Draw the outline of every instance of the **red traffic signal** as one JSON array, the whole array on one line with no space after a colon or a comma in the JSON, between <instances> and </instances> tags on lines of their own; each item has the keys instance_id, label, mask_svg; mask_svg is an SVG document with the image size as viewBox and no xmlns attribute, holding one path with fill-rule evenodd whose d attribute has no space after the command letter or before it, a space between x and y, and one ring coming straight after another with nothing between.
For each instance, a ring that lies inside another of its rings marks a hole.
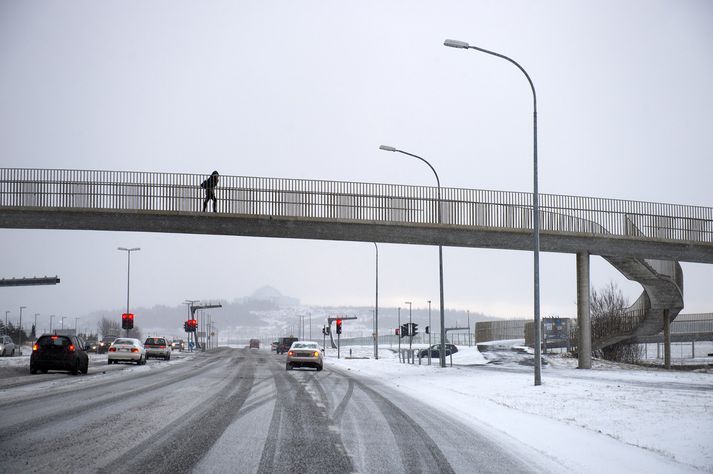
<instances>
[{"instance_id":1,"label":"red traffic signal","mask_svg":"<svg viewBox=\"0 0 713 474\"><path fill-rule=\"evenodd\" d=\"M134 325L134 314L132 313L125 313L123 314L122 315L122 329L133 329Z\"/></svg>"},{"instance_id":2,"label":"red traffic signal","mask_svg":"<svg viewBox=\"0 0 713 474\"><path fill-rule=\"evenodd\" d=\"M197 326L197 320L193 319L191 319L184 322L184 330L187 332L196 332Z\"/></svg>"},{"instance_id":3,"label":"red traffic signal","mask_svg":"<svg viewBox=\"0 0 713 474\"><path fill-rule=\"evenodd\" d=\"M343 320L340 319L336 320L336 332L337 334L341 334L342 332L342 321Z\"/></svg>"}]
</instances>

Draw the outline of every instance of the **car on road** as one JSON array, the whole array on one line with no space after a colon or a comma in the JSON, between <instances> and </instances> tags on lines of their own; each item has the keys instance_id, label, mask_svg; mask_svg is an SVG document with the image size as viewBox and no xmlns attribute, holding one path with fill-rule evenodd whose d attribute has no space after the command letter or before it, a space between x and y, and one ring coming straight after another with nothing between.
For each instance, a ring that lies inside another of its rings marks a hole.
<instances>
[{"instance_id":1,"label":"car on road","mask_svg":"<svg viewBox=\"0 0 713 474\"><path fill-rule=\"evenodd\" d=\"M249 348L255 348L259 349L260 347L260 343L259 339L250 339L249 344Z\"/></svg>"},{"instance_id":2,"label":"car on road","mask_svg":"<svg viewBox=\"0 0 713 474\"><path fill-rule=\"evenodd\" d=\"M298 340L298 338L292 337L282 337L278 339L278 344L276 350L276 354L281 354L287 352L293 343Z\"/></svg>"},{"instance_id":3,"label":"car on road","mask_svg":"<svg viewBox=\"0 0 713 474\"><path fill-rule=\"evenodd\" d=\"M295 341L290 347L287 353L286 364L286 370L291 370L296 367L314 367L317 371L321 371L323 368L323 352L319 346L318 343L310 341Z\"/></svg>"},{"instance_id":4,"label":"car on road","mask_svg":"<svg viewBox=\"0 0 713 474\"><path fill-rule=\"evenodd\" d=\"M115 364L119 362L132 362L141 365L145 364L147 360L147 355L146 350L140 340L133 338L116 338L111 344L108 350L108 364Z\"/></svg>"},{"instance_id":5,"label":"car on road","mask_svg":"<svg viewBox=\"0 0 713 474\"><path fill-rule=\"evenodd\" d=\"M146 357L149 358L153 357L162 358L165 360L170 360L171 356L171 344L166 337L147 337L143 344L146 350Z\"/></svg>"},{"instance_id":6,"label":"car on road","mask_svg":"<svg viewBox=\"0 0 713 474\"><path fill-rule=\"evenodd\" d=\"M11 337L6 335L4 336L0 336L0 356L4 357L7 356L15 356L16 347Z\"/></svg>"},{"instance_id":7,"label":"car on road","mask_svg":"<svg viewBox=\"0 0 713 474\"><path fill-rule=\"evenodd\" d=\"M86 352L87 346L83 339L76 336L56 335L51 335L48 334L40 336L34 344L30 358L30 373L35 374L39 371L45 373L49 370L58 370L69 371L72 375L76 375L80 372L84 374L88 373L88 368L89 358Z\"/></svg>"},{"instance_id":8,"label":"car on road","mask_svg":"<svg viewBox=\"0 0 713 474\"><path fill-rule=\"evenodd\" d=\"M458 348L454 344L446 343L445 346L445 353L446 357L458 352ZM435 344L430 346L431 358L440 358L440 344ZM429 353L429 349L423 349L418 352L418 358L427 358Z\"/></svg>"},{"instance_id":9,"label":"car on road","mask_svg":"<svg viewBox=\"0 0 713 474\"><path fill-rule=\"evenodd\" d=\"M117 337L118 336L106 335L98 343L96 352L99 354L103 353L107 353L109 348L112 343Z\"/></svg>"},{"instance_id":10,"label":"car on road","mask_svg":"<svg viewBox=\"0 0 713 474\"><path fill-rule=\"evenodd\" d=\"M97 352L98 344L99 344L98 341L94 340L89 341L88 339L86 342L86 343L88 347L87 352Z\"/></svg>"},{"instance_id":11,"label":"car on road","mask_svg":"<svg viewBox=\"0 0 713 474\"><path fill-rule=\"evenodd\" d=\"M173 339L171 343L172 352L173 351L179 351L181 352L185 350L185 342L181 339Z\"/></svg>"}]
</instances>

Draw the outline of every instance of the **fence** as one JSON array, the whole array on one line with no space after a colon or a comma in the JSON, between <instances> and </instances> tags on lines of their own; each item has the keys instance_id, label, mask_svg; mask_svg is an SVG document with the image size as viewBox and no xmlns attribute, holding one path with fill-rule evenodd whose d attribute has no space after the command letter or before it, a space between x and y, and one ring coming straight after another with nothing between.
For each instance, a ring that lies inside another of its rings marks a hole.
<instances>
[{"instance_id":1,"label":"fence","mask_svg":"<svg viewBox=\"0 0 713 474\"><path fill-rule=\"evenodd\" d=\"M353 182L231 176L221 176L216 192L219 199L218 212L243 215L298 217L320 219L437 224L438 192L436 187ZM200 212L206 192L199 185L208 176L197 174L84 170L0 168L0 207L26 207L177 212ZM713 243L713 208L587 197L540 194L541 231L615 235L631 237L652 237L664 240ZM442 188L441 208L443 224L508 229L532 229L532 193L450 188Z\"/></svg>"}]
</instances>

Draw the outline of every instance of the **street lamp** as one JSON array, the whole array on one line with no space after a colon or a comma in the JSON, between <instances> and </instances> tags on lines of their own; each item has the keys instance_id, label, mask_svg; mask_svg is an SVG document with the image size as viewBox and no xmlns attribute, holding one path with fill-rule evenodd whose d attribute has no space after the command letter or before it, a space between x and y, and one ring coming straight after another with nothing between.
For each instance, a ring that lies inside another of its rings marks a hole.
<instances>
[{"instance_id":1,"label":"street lamp","mask_svg":"<svg viewBox=\"0 0 713 474\"><path fill-rule=\"evenodd\" d=\"M132 251L138 251L142 249L138 248L130 248L118 247L117 250L126 251L127 253L127 296L126 313L129 314L129 309L130 281L130 256ZM129 331L127 328L126 332L126 336L128 337Z\"/></svg>"},{"instance_id":2,"label":"street lamp","mask_svg":"<svg viewBox=\"0 0 713 474\"><path fill-rule=\"evenodd\" d=\"M428 344L429 348L428 353L429 358L428 365L431 365L431 335L432 331L431 320L431 305L432 301L428 300L427 302L429 306L429 319Z\"/></svg>"},{"instance_id":3,"label":"street lamp","mask_svg":"<svg viewBox=\"0 0 713 474\"><path fill-rule=\"evenodd\" d=\"M8 315L10 312L11 311L7 310L5 312L5 323L4 330L7 335L8 332Z\"/></svg>"},{"instance_id":4,"label":"street lamp","mask_svg":"<svg viewBox=\"0 0 713 474\"><path fill-rule=\"evenodd\" d=\"M539 260L539 236L540 232L539 211L538 176L537 131L537 105L535 88L531 79L528 74L522 66L512 59L504 55L474 46L462 41L446 39L444 45L450 47L462 49L472 49L504 59L516 66L525 76L531 88L533 96L533 240L534 262L534 322L535 358L534 373L535 385L541 385L541 351L540 342L541 338L540 315Z\"/></svg>"},{"instance_id":5,"label":"street lamp","mask_svg":"<svg viewBox=\"0 0 713 474\"><path fill-rule=\"evenodd\" d=\"M20 306L19 309L19 335L18 337L19 339L20 355L22 355L22 332L23 334L22 325L22 311L27 307L25 306Z\"/></svg>"},{"instance_id":6,"label":"street lamp","mask_svg":"<svg viewBox=\"0 0 713 474\"><path fill-rule=\"evenodd\" d=\"M412 330L412 303L411 301L407 301L403 303L409 305L409 326L408 324L409 330L409 358L411 357L412 353L412 341L413 337Z\"/></svg>"},{"instance_id":7,"label":"street lamp","mask_svg":"<svg viewBox=\"0 0 713 474\"><path fill-rule=\"evenodd\" d=\"M373 242L375 249L376 262L375 263L375 301L374 324L374 356L378 361L378 345L379 341L378 332L378 291L379 287L378 280L378 259L379 255L378 250L378 246L376 242Z\"/></svg>"},{"instance_id":8,"label":"street lamp","mask_svg":"<svg viewBox=\"0 0 713 474\"><path fill-rule=\"evenodd\" d=\"M35 313L34 316L34 332L33 337L36 338L37 334L37 318L40 314L39 313Z\"/></svg>"},{"instance_id":9,"label":"street lamp","mask_svg":"<svg viewBox=\"0 0 713 474\"><path fill-rule=\"evenodd\" d=\"M439 273L440 295L440 348L439 352L440 364L442 368L446 368L445 347L445 326L444 303L443 263L442 250L442 245L439 245ZM437 173L431 164L423 158L419 156L400 150L390 146L382 145L378 148L385 151L398 152L416 158L426 163L433 172L436 178L438 190L437 200L438 208L437 216L438 224L442 224L441 199L441 189L440 180Z\"/></svg>"}]
</instances>

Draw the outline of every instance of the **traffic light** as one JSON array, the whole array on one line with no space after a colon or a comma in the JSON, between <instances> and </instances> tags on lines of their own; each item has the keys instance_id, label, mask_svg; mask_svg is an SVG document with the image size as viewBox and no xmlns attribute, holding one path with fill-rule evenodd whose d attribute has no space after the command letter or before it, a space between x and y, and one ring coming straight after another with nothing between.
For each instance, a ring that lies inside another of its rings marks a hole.
<instances>
[{"instance_id":1,"label":"traffic light","mask_svg":"<svg viewBox=\"0 0 713 474\"><path fill-rule=\"evenodd\" d=\"M325 335L330 335L331 331L331 327L330 326L326 326L325 329Z\"/></svg>"},{"instance_id":2,"label":"traffic light","mask_svg":"<svg viewBox=\"0 0 713 474\"><path fill-rule=\"evenodd\" d=\"M397 328L395 330L395 335L399 335L400 330L401 329Z\"/></svg>"},{"instance_id":3,"label":"traffic light","mask_svg":"<svg viewBox=\"0 0 713 474\"><path fill-rule=\"evenodd\" d=\"M416 323L410 323L411 326L409 331L410 333L409 335L412 337L417 335L418 333L418 324Z\"/></svg>"},{"instance_id":4,"label":"traffic light","mask_svg":"<svg viewBox=\"0 0 713 474\"><path fill-rule=\"evenodd\" d=\"M402 338L410 335L409 331L409 327L408 324L403 324L402 326L401 324L400 337Z\"/></svg>"},{"instance_id":5,"label":"traffic light","mask_svg":"<svg viewBox=\"0 0 713 474\"><path fill-rule=\"evenodd\" d=\"M122 329L133 329L134 325L134 314L130 313L125 313L123 314L122 315Z\"/></svg>"},{"instance_id":6,"label":"traffic light","mask_svg":"<svg viewBox=\"0 0 713 474\"><path fill-rule=\"evenodd\" d=\"M185 332L196 332L197 326L197 320L193 319L184 322L184 328Z\"/></svg>"},{"instance_id":7,"label":"traffic light","mask_svg":"<svg viewBox=\"0 0 713 474\"><path fill-rule=\"evenodd\" d=\"M342 332L342 320L338 320L340 319L336 320L336 332L337 334L341 334Z\"/></svg>"},{"instance_id":8,"label":"traffic light","mask_svg":"<svg viewBox=\"0 0 713 474\"><path fill-rule=\"evenodd\" d=\"M430 334L430 326L426 326L425 329L425 334Z\"/></svg>"}]
</instances>

